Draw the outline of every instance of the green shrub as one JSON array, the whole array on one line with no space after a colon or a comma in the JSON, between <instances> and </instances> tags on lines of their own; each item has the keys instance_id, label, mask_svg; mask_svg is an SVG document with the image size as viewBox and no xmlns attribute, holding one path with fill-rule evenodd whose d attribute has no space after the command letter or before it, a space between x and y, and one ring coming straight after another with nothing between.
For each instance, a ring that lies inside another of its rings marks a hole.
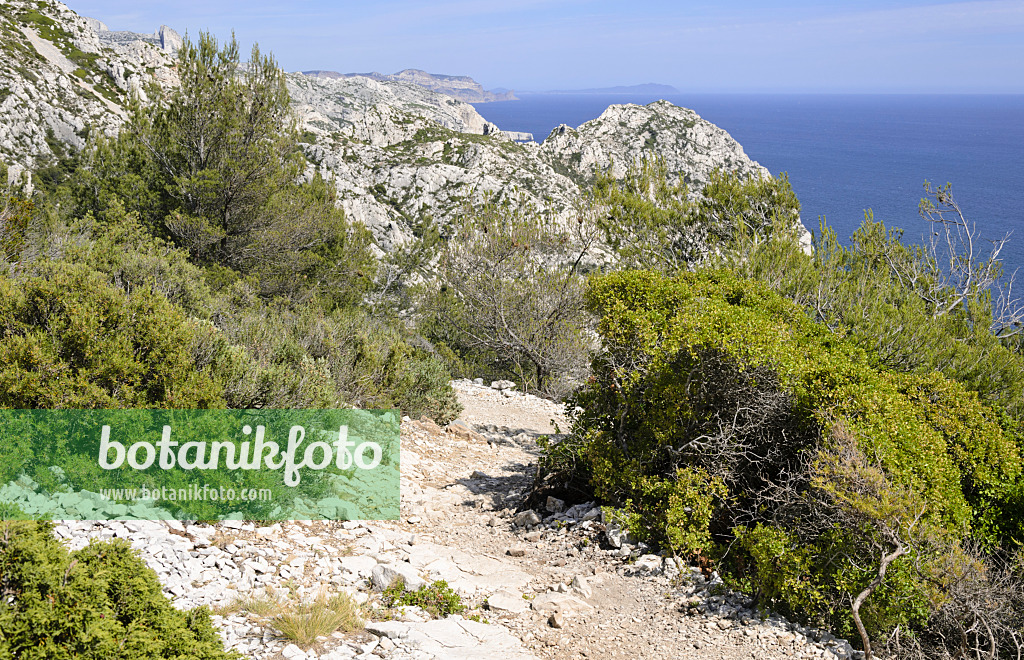
<instances>
[{"instance_id":1,"label":"green shrub","mask_svg":"<svg viewBox=\"0 0 1024 660\"><path fill-rule=\"evenodd\" d=\"M443 423L455 418L461 409L449 384L449 374L439 359L413 346L400 325L376 318L356 308L339 308L328 312L314 301L300 306L283 302L263 303L248 284L239 281L218 300L211 313L218 319L217 328L208 327L201 353L208 355L214 371L223 376L228 407L310 408L349 405L360 407L398 407L411 416L427 415Z\"/></svg>"},{"instance_id":2,"label":"green shrub","mask_svg":"<svg viewBox=\"0 0 1024 660\"><path fill-rule=\"evenodd\" d=\"M382 604L387 608L391 608L403 606L413 606L421 608L436 618L443 618L453 614L459 614L467 610L460 596L443 580L424 585L413 591L407 591L404 582L401 578L397 578L382 594Z\"/></svg>"},{"instance_id":3,"label":"green shrub","mask_svg":"<svg viewBox=\"0 0 1024 660\"><path fill-rule=\"evenodd\" d=\"M9 194L4 190L0 189L0 264L17 262L25 243L26 233L34 207L32 203L28 201ZM7 177L5 168L0 167L0 176Z\"/></svg>"},{"instance_id":4,"label":"green shrub","mask_svg":"<svg viewBox=\"0 0 1024 660\"><path fill-rule=\"evenodd\" d=\"M590 194L590 200L598 227L623 268L640 268L672 273L702 264L711 255L733 249L739 238L763 240L777 232L790 230L798 225L800 205L785 175L775 178L744 178L734 173L716 170L695 200L691 199L688 188L683 181L669 181L665 162L656 157L630 165L622 182L607 173L597 172Z\"/></svg>"},{"instance_id":5,"label":"green shrub","mask_svg":"<svg viewBox=\"0 0 1024 660\"><path fill-rule=\"evenodd\" d=\"M766 241L748 241L735 253L722 260L731 271L760 280L804 308L811 317L837 331L847 331L851 340L867 350L877 367L924 375L936 371L978 393L982 401L1020 418L1024 397L1024 357L1016 349L1021 337L1000 337L995 333L1010 334L995 304L1001 281L985 283L993 274L989 263L953 242L945 255L906 240L901 230L886 226L869 214L846 246L841 244L833 228L822 223L813 256L804 253L794 235L779 231ZM950 260L974 271L960 291L944 282L939 263Z\"/></svg>"},{"instance_id":6,"label":"green shrub","mask_svg":"<svg viewBox=\"0 0 1024 660\"><path fill-rule=\"evenodd\" d=\"M142 407L188 408L222 407L221 386L207 370L197 370L191 353L195 325L163 297L144 287L127 294L109 285L103 275L85 266L59 262L38 264L39 276L0 277L0 406L16 408L119 408Z\"/></svg>"},{"instance_id":7,"label":"green shrub","mask_svg":"<svg viewBox=\"0 0 1024 660\"><path fill-rule=\"evenodd\" d=\"M145 566L125 541L93 542L84 549L69 553L53 536L51 524L44 522L0 522L0 594L0 658L75 658L103 660L179 659L186 660L237 658L237 654L226 652L205 608L183 612L176 610L162 593L156 574Z\"/></svg>"},{"instance_id":8,"label":"green shrub","mask_svg":"<svg viewBox=\"0 0 1024 660\"><path fill-rule=\"evenodd\" d=\"M873 580L881 555L901 548L881 586L872 590L860 614L871 635L884 635L898 627L920 628L940 595L916 570L947 555L965 535L991 545L1019 537L1021 457L1009 419L982 404L977 394L938 374L901 374L880 370L871 355L846 338L810 320L800 307L759 283L722 272L705 272L669 278L646 272L625 272L593 279L586 297L605 347L593 365L594 376L572 401L579 406L570 439L549 447L544 465L550 481L589 486L600 498L623 509L628 524L639 536L691 553L706 551L710 539L731 550L722 566L738 584L749 584L766 604L852 632L849 602Z\"/></svg>"}]
</instances>

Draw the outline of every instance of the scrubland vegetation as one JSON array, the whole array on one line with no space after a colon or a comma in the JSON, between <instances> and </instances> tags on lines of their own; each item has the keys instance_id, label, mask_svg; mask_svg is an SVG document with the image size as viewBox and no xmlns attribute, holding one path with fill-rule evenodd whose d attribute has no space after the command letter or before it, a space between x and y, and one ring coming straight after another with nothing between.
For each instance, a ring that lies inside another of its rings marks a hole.
<instances>
[{"instance_id":1,"label":"scrubland vegetation","mask_svg":"<svg viewBox=\"0 0 1024 660\"><path fill-rule=\"evenodd\" d=\"M221 49L205 35L181 50L182 89L135 114L117 139L94 136L85 149L53 164L34 195L12 186L0 201L0 406L16 408L308 408L392 406L445 423L459 414L450 376L513 377L522 387L568 399L573 425L565 439L547 444L535 492L602 500L639 540L717 568L729 585L753 594L761 605L858 639L865 651L920 658L1019 656L1024 635L1024 496L1021 430L1024 366L1020 340L1022 316L998 264L998 248L987 254L947 188L928 188L921 212L933 241L916 244L870 215L847 245L823 222L808 255L794 227L800 206L786 179L744 181L722 172L699 192L667 179L656 158L636 165L622 182L598 172L592 189L568 223L507 198L467 211L456 227L421 226L416 241L382 260L373 256L369 233L337 209L333 187L305 166L280 70L256 49L243 72L234 43ZM134 562L120 546L87 549L68 562L45 527L0 530L1 594L21 610L0 603L0 616L33 622L20 635L69 624L70 594L90 562L109 556ZM122 637L137 617L156 617L160 639L138 638L137 644L207 644L211 633L203 615L141 608L110 581L82 586L90 600L118 593L119 602L84 610L100 641ZM134 587L160 598L149 582Z\"/></svg>"}]
</instances>

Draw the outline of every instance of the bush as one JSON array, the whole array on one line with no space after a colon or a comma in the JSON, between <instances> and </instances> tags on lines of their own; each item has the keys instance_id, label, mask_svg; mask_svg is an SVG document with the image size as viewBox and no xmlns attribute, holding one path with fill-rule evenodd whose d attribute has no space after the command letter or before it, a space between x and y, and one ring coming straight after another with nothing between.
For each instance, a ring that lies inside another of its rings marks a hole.
<instances>
[{"instance_id":1,"label":"bush","mask_svg":"<svg viewBox=\"0 0 1024 660\"><path fill-rule=\"evenodd\" d=\"M50 522L0 522L0 643L0 658L75 658L103 660L179 659L186 660L237 658L237 654L226 652L205 608L183 612L176 610L162 593L156 574L145 566L125 541L93 542L84 549L69 553L53 536Z\"/></svg>"},{"instance_id":2,"label":"bush","mask_svg":"<svg viewBox=\"0 0 1024 660\"><path fill-rule=\"evenodd\" d=\"M461 409L449 384L449 374L439 359L409 343L413 340L401 331L399 325L375 318L360 310L350 308L327 311L315 301L302 305L262 302L250 286L241 281L230 288L212 309L219 328L208 327L205 342L200 351L225 382L225 399L231 408L330 408L348 405L359 407L398 407L411 416L427 415L445 424L455 418Z\"/></svg>"},{"instance_id":3,"label":"bush","mask_svg":"<svg viewBox=\"0 0 1024 660\"><path fill-rule=\"evenodd\" d=\"M31 202L17 197L8 195L6 190L0 189L0 265L17 261L25 242L26 232L34 207ZM6 170L0 166L0 177L6 177Z\"/></svg>"},{"instance_id":4,"label":"bush","mask_svg":"<svg viewBox=\"0 0 1024 660\"><path fill-rule=\"evenodd\" d=\"M428 585L424 585L413 591L407 591L404 582L401 578L397 578L382 594L382 603L387 609L403 606L413 606L421 608L436 618L443 618L453 614L459 614L467 610L460 597L444 580L434 582Z\"/></svg>"},{"instance_id":5,"label":"bush","mask_svg":"<svg viewBox=\"0 0 1024 660\"><path fill-rule=\"evenodd\" d=\"M101 274L84 266L58 262L38 265L39 276L0 277L0 406L15 408L130 408L135 407L196 408L222 407L221 386L207 369L196 370L191 352L196 326L163 297L144 287L127 294L110 286Z\"/></svg>"},{"instance_id":6,"label":"bush","mask_svg":"<svg viewBox=\"0 0 1024 660\"><path fill-rule=\"evenodd\" d=\"M610 248L614 251L620 267L650 269L668 273L691 269L701 265L712 255L733 250L739 238L762 240L780 231L790 231L799 226L799 203L785 175L778 178L743 178L730 172L714 171L703 189L694 197L682 181L668 181L666 164L656 157L631 165L623 181L617 181L606 173L597 172L589 201L595 212L596 222Z\"/></svg>"},{"instance_id":7,"label":"bush","mask_svg":"<svg viewBox=\"0 0 1024 660\"><path fill-rule=\"evenodd\" d=\"M869 213L846 247L840 243L833 229L823 223L812 256L804 254L795 236L779 232L766 241L749 241L723 264L738 273L764 281L773 289L802 306L810 316L837 331L848 330L850 339L867 350L876 366L897 371L924 374L936 371L978 393L982 401L1019 419L1024 401L1024 359L1016 349L1021 337L1012 333L1021 328L1011 301L1001 300L1001 288L1007 284L998 275L998 262L993 263L953 239L945 246L907 243L902 231L875 220ZM944 261L973 272L958 284ZM970 245L983 243L975 235Z\"/></svg>"},{"instance_id":8,"label":"bush","mask_svg":"<svg viewBox=\"0 0 1024 660\"><path fill-rule=\"evenodd\" d=\"M548 482L586 484L607 502L620 507L639 535L694 555L713 539L721 552L732 545L723 567L738 584L749 584L765 604L852 632L851 620L861 619L871 637L886 637L893 629L920 629L927 623L932 602L944 596L917 568L938 566L966 535L992 545L1019 538L1020 455L1012 425L963 386L940 375L898 374L878 369L870 355L854 343L809 320L801 308L758 283L721 272L687 274L671 279L645 272L626 272L594 279L586 295L590 310L601 317L597 328L606 349L594 362L594 376L572 402L581 407L573 421L573 436L547 451ZM864 607L851 609L851 602L861 593ZM882 581L871 587L883 563Z\"/></svg>"}]
</instances>

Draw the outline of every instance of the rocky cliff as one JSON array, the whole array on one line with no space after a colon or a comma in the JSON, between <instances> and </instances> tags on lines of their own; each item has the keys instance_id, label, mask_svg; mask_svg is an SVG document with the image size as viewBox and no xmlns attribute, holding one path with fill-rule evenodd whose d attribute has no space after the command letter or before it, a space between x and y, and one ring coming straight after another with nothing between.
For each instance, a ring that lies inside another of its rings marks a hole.
<instances>
[{"instance_id":1,"label":"rocky cliff","mask_svg":"<svg viewBox=\"0 0 1024 660\"><path fill-rule=\"evenodd\" d=\"M35 168L48 162L56 151L84 146L87 130L116 131L126 117L125 106L131 92L142 92L147 80L155 80L164 85L175 84L172 53L176 47L172 31L143 36L132 33L110 33L100 21L81 17L61 3L31 2L8 0L0 3L0 48L0 159L13 167L14 173L23 168Z\"/></svg>"},{"instance_id":2,"label":"rocky cliff","mask_svg":"<svg viewBox=\"0 0 1024 660\"><path fill-rule=\"evenodd\" d=\"M342 205L350 217L367 225L384 251L407 240L417 225L429 217L442 223L488 196L509 197L566 218L596 168L609 167L621 177L627 164L645 154L656 153L664 158L671 175L683 177L698 191L714 168L721 167L747 175L768 175L726 132L701 118L694 112L662 101L645 106L612 105L598 118L577 127L559 126L541 143L516 143L526 135L507 134L480 116L470 104L420 85L420 72L408 71L378 80L365 76L310 76L296 73L286 76L311 166L336 183ZM80 17L61 3L0 0L0 33L5 57L0 59L0 159L17 169L43 167L62 150L83 146L88 129L114 133L125 119L129 93L140 93L149 79L167 87L176 83L172 54L182 41L172 29L164 27L150 35L110 31L101 21ZM469 78L446 77L451 84L473 82Z\"/></svg>"},{"instance_id":3,"label":"rocky cliff","mask_svg":"<svg viewBox=\"0 0 1024 660\"><path fill-rule=\"evenodd\" d=\"M428 73L417 69L407 69L394 74L382 74L377 72L365 73L350 73L344 74L333 71L316 70L303 72L304 75L322 78L364 77L379 81L390 81L410 83L443 94L453 97L468 103L478 103L517 100L512 90L499 92L484 90L482 86L470 77Z\"/></svg>"}]
</instances>

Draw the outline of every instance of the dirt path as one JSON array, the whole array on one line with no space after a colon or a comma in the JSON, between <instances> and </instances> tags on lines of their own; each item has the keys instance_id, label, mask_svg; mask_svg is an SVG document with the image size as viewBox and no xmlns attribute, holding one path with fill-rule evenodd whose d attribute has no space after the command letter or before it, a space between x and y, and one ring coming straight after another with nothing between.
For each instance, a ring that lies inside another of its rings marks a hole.
<instances>
[{"instance_id":1,"label":"dirt path","mask_svg":"<svg viewBox=\"0 0 1024 660\"><path fill-rule=\"evenodd\" d=\"M403 420L401 463L402 510L399 522L283 522L261 527L252 522L226 521L211 525L148 521L66 522L56 526L56 534L72 547L82 547L91 538L125 537L157 575L176 607L211 606L227 646L258 660L372 660L491 659L512 660L585 658L696 659L859 657L847 645L774 617L762 619L742 597L728 593L693 569L625 545L617 535L607 533L594 503L579 503L562 512L558 502L549 502L551 510L517 511L533 483L539 452L536 438L566 424L557 405L534 397L510 395L461 380L455 387L465 408L462 419L443 429L429 421ZM278 606L293 606L340 592L347 593L371 615L366 630L353 633L336 632L302 648L282 637L274 627L273 613L259 612L252 602L270 599ZM418 608L380 609L380 590L400 576L412 587L444 579L471 609L462 615L435 620Z\"/></svg>"},{"instance_id":2,"label":"dirt path","mask_svg":"<svg viewBox=\"0 0 1024 660\"><path fill-rule=\"evenodd\" d=\"M405 428L403 459L403 520L421 537L471 555L500 558L510 572L526 574L530 581L520 589L518 579L505 590L524 602L512 612L492 608L488 618L512 631L537 658L757 658L820 657L832 653L780 618L762 620L742 598L726 595L685 566L682 577L675 573L673 565L653 556L623 558L624 551L607 546L599 520L568 520L553 519L525 527L516 524L515 510L531 485L539 452L536 437L567 426L558 406L527 395L508 397L494 390L462 381L456 387L465 409L461 418L477 432L445 431L429 423L413 422ZM486 594L478 593L472 603L486 605ZM837 656L845 658L847 649L837 645ZM552 611L561 610L563 615L552 620Z\"/></svg>"}]
</instances>

